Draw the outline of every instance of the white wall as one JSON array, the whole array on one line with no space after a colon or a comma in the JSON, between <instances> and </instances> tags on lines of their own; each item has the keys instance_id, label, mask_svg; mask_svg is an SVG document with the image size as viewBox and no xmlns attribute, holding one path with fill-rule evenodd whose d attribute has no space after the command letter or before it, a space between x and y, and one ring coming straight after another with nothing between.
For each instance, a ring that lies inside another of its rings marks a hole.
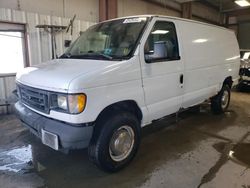
<instances>
[{"instance_id":1,"label":"white wall","mask_svg":"<svg viewBox=\"0 0 250 188\"><path fill-rule=\"evenodd\" d=\"M41 14L51 15L52 16L67 17L71 18L75 14L77 15L77 19L89 21L96 22L99 20L99 0L0 0L0 8L7 8L15 10L19 10Z\"/></svg>"},{"instance_id":2,"label":"white wall","mask_svg":"<svg viewBox=\"0 0 250 188\"><path fill-rule=\"evenodd\" d=\"M175 16L180 17L181 16L179 12L175 11L162 7L155 5L151 3L148 3L144 1L138 0L118 0L118 17L129 16L133 15L150 14L157 14L164 15Z\"/></svg>"}]
</instances>

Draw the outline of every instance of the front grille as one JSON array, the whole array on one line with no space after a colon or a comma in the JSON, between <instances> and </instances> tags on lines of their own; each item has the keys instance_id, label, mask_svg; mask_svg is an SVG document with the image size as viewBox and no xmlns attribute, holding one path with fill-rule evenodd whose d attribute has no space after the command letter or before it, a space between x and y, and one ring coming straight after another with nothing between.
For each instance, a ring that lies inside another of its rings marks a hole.
<instances>
[{"instance_id":1,"label":"front grille","mask_svg":"<svg viewBox=\"0 0 250 188\"><path fill-rule=\"evenodd\" d=\"M19 96L22 102L27 105L37 110L48 114L49 113L48 94L47 92L42 90L26 86L22 85L18 85L17 87L18 87Z\"/></svg>"}]
</instances>

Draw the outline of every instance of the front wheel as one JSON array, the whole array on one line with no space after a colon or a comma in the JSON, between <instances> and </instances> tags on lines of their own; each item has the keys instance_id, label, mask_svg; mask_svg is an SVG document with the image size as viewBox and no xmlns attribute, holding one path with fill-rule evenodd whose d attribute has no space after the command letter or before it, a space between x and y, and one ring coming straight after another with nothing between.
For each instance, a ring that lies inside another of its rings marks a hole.
<instances>
[{"instance_id":1,"label":"front wheel","mask_svg":"<svg viewBox=\"0 0 250 188\"><path fill-rule=\"evenodd\" d=\"M230 89L228 85L224 85L219 93L211 99L211 108L212 112L216 114L220 114L226 111L228 107L230 102L230 98L231 94Z\"/></svg>"},{"instance_id":2,"label":"front wheel","mask_svg":"<svg viewBox=\"0 0 250 188\"><path fill-rule=\"evenodd\" d=\"M135 155L138 149L140 141L140 124L137 118L133 114L126 112L117 112L113 115L104 119L100 122L97 122L97 130L98 134L94 134L94 137L91 142L89 148L89 156L92 161L100 168L106 171L110 172L114 172L119 170L125 167L131 162ZM99 124L102 123L102 125Z\"/></svg>"}]
</instances>

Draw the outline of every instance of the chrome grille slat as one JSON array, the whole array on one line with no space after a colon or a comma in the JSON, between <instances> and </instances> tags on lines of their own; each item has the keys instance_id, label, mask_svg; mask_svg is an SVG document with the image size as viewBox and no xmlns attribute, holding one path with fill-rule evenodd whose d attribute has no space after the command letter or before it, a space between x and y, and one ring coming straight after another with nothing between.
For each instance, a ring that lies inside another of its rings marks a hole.
<instances>
[{"instance_id":1,"label":"chrome grille slat","mask_svg":"<svg viewBox=\"0 0 250 188\"><path fill-rule=\"evenodd\" d=\"M49 97L47 92L42 90L26 86L20 85L18 85L18 87L20 94L20 98L23 103L37 110L45 113L49 113L49 106L48 101L49 101L48 97Z\"/></svg>"},{"instance_id":2,"label":"chrome grille slat","mask_svg":"<svg viewBox=\"0 0 250 188\"><path fill-rule=\"evenodd\" d=\"M23 99L25 102L34 106L38 106L36 107L43 109L45 108L45 106L31 100L26 99L28 98L24 99L23 97Z\"/></svg>"},{"instance_id":3,"label":"chrome grille slat","mask_svg":"<svg viewBox=\"0 0 250 188\"><path fill-rule=\"evenodd\" d=\"M29 95L31 95L37 98L42 99L44 98L44 95L39 93L38 95L36 92L28 90L29 89L22 89L22 92L24 92L28 94Z\"/></svg>"},{"instance_id":4,"label":"chrome grille slat","mask_svg":"<svg viewBox=\"0 0 250 188\"><path fill-rule=\"evenodd\" d=\"M44 103L44 99L40 100L42 99L36 99L38 98L31 97L31 100L34 100L32 101L39 104L43 104ZM30 98L30 94L29 96L22 92L23 93L21 93L23 97L22 98L22 99L26 99L29 100Z\"/></svg>"}]
</instances>

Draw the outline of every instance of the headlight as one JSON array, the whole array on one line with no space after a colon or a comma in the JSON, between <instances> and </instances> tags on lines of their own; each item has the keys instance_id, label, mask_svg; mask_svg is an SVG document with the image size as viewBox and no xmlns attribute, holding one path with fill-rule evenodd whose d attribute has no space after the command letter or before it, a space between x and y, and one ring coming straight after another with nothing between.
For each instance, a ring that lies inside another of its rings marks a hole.
<instances>
[{"instance_id":1,"label":"headlight","mask_svg":"<svg viewBox=\"0 0 250 188\"><path fill-rule=\"evenodd\" d=\"M64 110L68 110L67 99L67 97L66 96L62 96L58 95L57 98L57 104L58 108L60 108Z\"/></svg>"},{"instance_id":2,"label":"headlight","mask_svg":"<svg viewBox=\"0 0 250 188\"><path fill-rule=\"evenodd\" d=\"M78 94L76 95L68 95L68 100L69 112L73 114L76 114L82 112L84 110L86 103L86 95L82 94Z\"/></svg>"},{"instance_id":3,"label":"headlight","mask_svg":"<svg viewBox=\"0 0 250 188\"><path fill-rule=\"evenodd\" d=\"M67 95L61 94L52 94L51 97L51 109L58 111L60 111L72 114L76 114L80 113L85 109L86 103L86 95L84 94L71 94Z\"/></svg>"}]
</instances>

